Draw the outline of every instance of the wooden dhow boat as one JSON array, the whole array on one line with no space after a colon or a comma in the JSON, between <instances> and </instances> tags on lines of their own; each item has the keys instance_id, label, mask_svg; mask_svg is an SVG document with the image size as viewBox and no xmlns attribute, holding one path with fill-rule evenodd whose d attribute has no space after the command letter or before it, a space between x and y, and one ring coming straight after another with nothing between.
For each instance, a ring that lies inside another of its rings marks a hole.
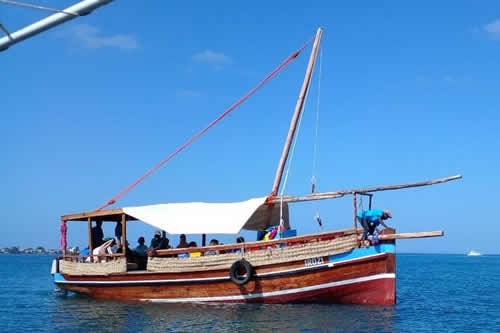
<instances>
[{"instance_id":1,"label":"wooden dhow boat","mask_svg":"<svg viewBox=\"0 0 500 333\"><path fill-rule=\"evenodd\" d=\"M345 190L295 196L277 195L283 172L310 80L323 30L318 28L303 83L270 195L241 202L223 203L172 203L98 210L61 216L61 228L63 255L54 260L52 271L54 282L60 289L102 299L153 302L182 302L337 303L391 305L396 303L396 239L431 237L443 236L443 231L420 232L399 234L389 228L382 231L377 242L360 242L361 231L356 224L357 201L360 196L368 196L371 209L373 192L392 190L436 184L458 179L461 175L414 183ZM214 234L237 234L242 230L260 231L271 228L277 231L273 239L212 246L204 246L149 251L146 269L140 269L126 257L127 225L139 222L145 223L172 234L195 234L204 236ZM306 201L332 199L351 195L353 199L354 222L351 228L297 236L290 227L289 205ZM93 255L93 248L87 256L70 253L66 250L67 223L87 223L90 243L92 223L97 221L121 223L122 253Z\"/></svg>"}]
</instances>

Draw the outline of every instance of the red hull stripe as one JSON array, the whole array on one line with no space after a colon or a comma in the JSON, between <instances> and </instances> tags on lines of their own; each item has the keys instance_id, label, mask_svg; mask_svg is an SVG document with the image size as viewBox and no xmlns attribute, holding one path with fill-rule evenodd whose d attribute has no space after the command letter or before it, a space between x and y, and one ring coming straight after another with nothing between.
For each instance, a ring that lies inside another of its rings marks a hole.
<instances>
[{"instance_id":1,"label":"red hull stripe","mask_svg":"<svg viewBox=\"0 0 500 333\"><path fill-rule=\"evenodd\" d=\"M141 301L150 302L166 303L185 302L242 302L251 301L257 299L262 299L289 296L297 296L295 298L300 298L300 294L308 293L312 291L318 291L345 287L358 284L359 285L376 280L382 280L386 279L393 280L395 279L395 273L384 273L375 275L357 278L310 286L277 291L239 295L224 296L204 297L180 298L148 299L141 299Z\"/></svg>"}]
</instances>

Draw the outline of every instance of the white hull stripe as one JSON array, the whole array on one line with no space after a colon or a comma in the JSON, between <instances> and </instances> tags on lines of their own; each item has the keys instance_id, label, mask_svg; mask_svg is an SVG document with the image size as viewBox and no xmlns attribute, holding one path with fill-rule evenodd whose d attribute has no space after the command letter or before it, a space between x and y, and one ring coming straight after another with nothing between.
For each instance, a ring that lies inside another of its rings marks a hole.
<instances>
[{"instance_id":1,"label":"white hull stripe","mask_svg":"<svg viewBox=\"0 0 500 333\"><path fill-rule=\"evenodd\" d=\"M206 297L178 298L141 299L139 300L147 302L166 303L189 302L213 302L236 301L247 300L259 298L264 298L295 294L342 286L369 281L385 279L395 279L395 273L384 273L370 276L339 281L305 287L283 290L269 292L248 294L243 295Z\"/></svg>"},{"instance_id":2,"label":"white hull stripe","mask_svg":"<svg viewBox=\"0 0 500 333\"><path fill-rule=\"evenodd\" d=\"M125 281L119 280L114 281L90 280L79 281L67 280L59 273L54 273L54 282L58 284L87 285L148 285L155 284L178 283L188 283L209 282L226 281L231 278L227 275L217 277L182 279L169 279L147 280L129 280ZM341 263L345 264L356 260L368 258L373 258L384 255L384 253L377 254L351 259L311 266L278 271L256 274L256 278L262 278L280 275L289 275L302 272L322 269L327 268L331 268Z\"/></svg>"}]
</instances>

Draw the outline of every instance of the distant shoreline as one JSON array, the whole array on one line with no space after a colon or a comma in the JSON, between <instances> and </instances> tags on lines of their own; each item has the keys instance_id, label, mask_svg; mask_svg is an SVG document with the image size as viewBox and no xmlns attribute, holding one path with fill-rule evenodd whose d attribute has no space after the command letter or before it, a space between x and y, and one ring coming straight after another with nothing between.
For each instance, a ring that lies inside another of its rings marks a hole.
<instances>
[{"instance_id":1,"label":"distant shoreline","mask_svg":"<svg viewBox=\"0 0 500 333\"><path fill-rule=\"evenodd\" d=\"M12 247L8 248L0 248L0 254L62 254L62 250L58 249L47 249L40 247L36 248L32 248L20 249L16 247Z\"/></svg>"}]
</instances>

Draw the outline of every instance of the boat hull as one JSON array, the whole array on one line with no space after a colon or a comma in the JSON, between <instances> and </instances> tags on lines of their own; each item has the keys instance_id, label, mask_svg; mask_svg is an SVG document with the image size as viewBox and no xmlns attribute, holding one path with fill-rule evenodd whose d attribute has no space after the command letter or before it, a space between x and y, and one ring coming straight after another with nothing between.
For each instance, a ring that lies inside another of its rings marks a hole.
<instances>
[{"instance_id":1,"label":"boat hull","mask_svg":"<svg viewBox=\"0 0 500 333\"><path fill-rule=\"evenodd\" d=\"M102 299L153 302L190 302L255 303L333 303L356 304L392 305L396 303L395 282L395 249L394 242L366 248L355 249L342 254L311 258L272 265L253 266L255 273L247 284L239 285L231 281L228 270L202 270L194 272L170 273L140 271L106 275L105 276L54 274L54 282L62 289Z\"/></svg>"}]
</instances>

